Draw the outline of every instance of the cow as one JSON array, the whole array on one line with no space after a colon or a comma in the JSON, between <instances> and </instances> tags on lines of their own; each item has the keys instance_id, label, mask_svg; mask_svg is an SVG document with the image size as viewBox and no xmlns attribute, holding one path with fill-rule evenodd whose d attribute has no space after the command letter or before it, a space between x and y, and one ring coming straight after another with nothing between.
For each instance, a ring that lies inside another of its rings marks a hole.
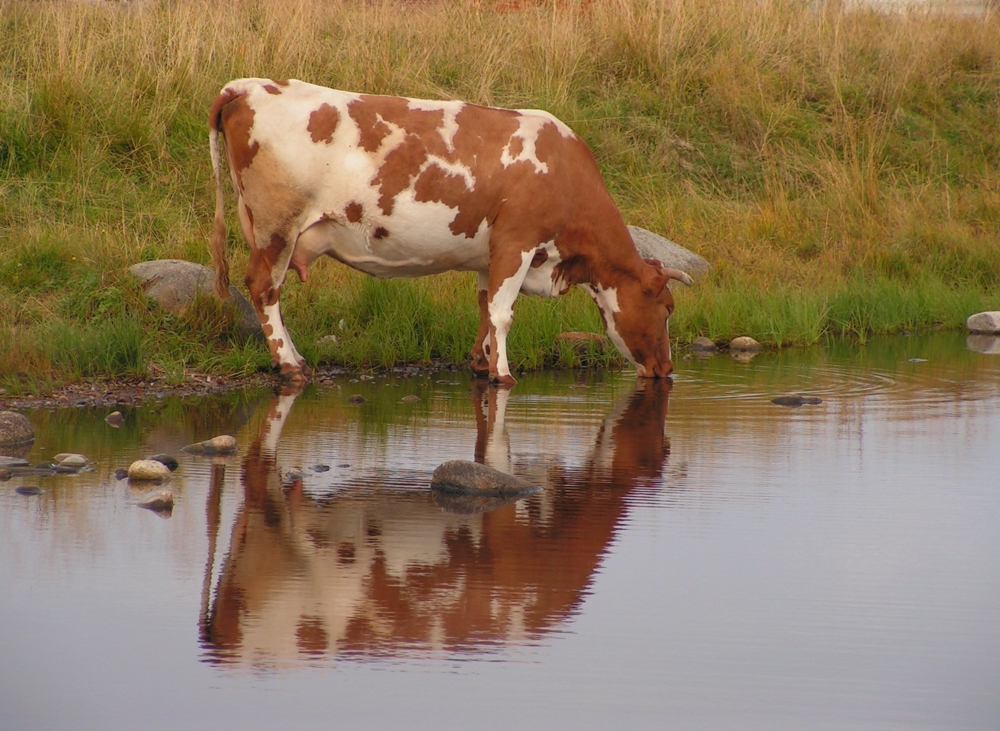
<instances>
[{"instance_id":1,"label":"cow","mask_svg":"<svg viewBox=\"0 0 1000 731\"><path fill-rule=\"evenodd\" d=\"M421 276L456 270L477 272L480 324L470 360L474 372L505 388L514 385L505 345L518 293L558 297L575 285L584 288L597 304L610 339L643 377L666 377L673 371L667 321L675 306L667 281L693 282L688 274L641 257L603 180L591 150L571 129L546 111L491 108L458 101L433 101L337 91L296 80L239 79L225 85L210 109L210 146L216 195L215 219L210 248L216 273L215 290L220 299L228 296L225 206L221 177L222 142L238 200L238 219L251 251L245 281L276 365L287 382L306 383L310 371L290 338L280 315L279 294L289 267L305 282L309 263L324 254L378 278Z\"/></svg>"}]
</instances>

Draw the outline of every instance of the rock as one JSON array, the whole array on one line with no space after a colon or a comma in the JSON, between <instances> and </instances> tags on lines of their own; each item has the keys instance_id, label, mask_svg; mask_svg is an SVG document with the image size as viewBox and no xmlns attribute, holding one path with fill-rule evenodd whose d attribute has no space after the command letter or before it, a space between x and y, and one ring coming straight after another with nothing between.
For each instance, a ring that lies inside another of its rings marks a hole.
<instances>
[{"instance_id":1,"label":"rock","mask_svg":"<svg viewBox=\"0 0 1000 731\"><path fill-rule=\"evenodd\" d=\"M908 359L908 362L913 363L920 363L927 362L927 359L915 357L913 358Z\"/></svg>"},{"instance_id":2,"label":"rock","mask_svg":"<svg viewBox=\"0 0 1000 731\"><path fill-rule=\"evenodd\" d=\"M967 319L967 326L968 330L974 333L996 334L1000 334L1000 311L976 313Z\"/></svg>"},{"instance_id":3,"label":"rock","mask_svg":"<svg viewBox=\"0 0 1000 731\"><path fill-rule=\"evenodd\" d=\"M89 462L88 458L83 455L74 453L61 453L54 456L53 458L58 467L60 465L70 467L82 467L88 464Z\"/></svg>"},{"instance_id":4,"label":"rock","mask_svg":"<svg viewBox=\"0 0 1000 731\"><path fill-rule=\"evenodd\" d=\"M4 456L0 456L0 467L24 467L29 466L30 462L26 459L21 457Z\"/></svg>"},{"instance_id":5,"label":"rock","mask_svg":"<svg viewBox=\"0 0 1000 731\"><path fill-rule=\"evenodd\" d=\"M664 266L681 270L687 273L696 279L711 272L713 268L704 258L677 244L665 238L647 230L636 226L627 226L641 257L658 259Z\"/></svg>"},{"instance_id":6,"label":"rock","mask_svg":"<svg viewBox=\"0 0 1000 731\"><path fill-rule=\"evenodd\" d=\"M238 446L235 437L228 435L221 435L208 440L184 447L182 451L189 453L210 455L219 454L231 454L237 452Z\"/></svg>"},{"instance_id":7,"label":"rock","mask_svg":"<svg viewBox=\"0 0 1000 731\"><path fill-rule=\"evenodd\" d=\"M37 495L42 492L41 488L37 486L20 486L15 488L15 492L19 494L28 496Z\"/></svg>"},{"instance_id":8,"label":"rock","mask_svg":"<svg viewBox=\"0 0 1000 731\"><path fill-rule=\"evenodd\" d=\"M123 480L129 476L128 470L123 468L119 468L115 470L114 475L116 480Z\"/></svg>"},{"instance_id":9,"label":"rock","mask_svg":"<svg viewBox=\"0 0 1000 731\"><path fill-rule=\"evenodd\" d=\"M123 424L124 418L120 411L114 411L105 418L106 423L111 426L115 428L119 428Z\"/></svg>"},{"instance_id":10,"label":"rock","mask_svg":"<svg viewBox=\"0 0 1000 731\"><path fill-rule=\"evenodd\" d=\"M347 400L349 404L360 404L365 403L366 399L359 394L354 394L349 396Z\"/></svg>"},{"instance_id":11,"label":"rock","mask_svg":"<svg viewBox=\"0 0 1000 731\"><path fill-rule=\"evenodd\" d=\"M417 402L421 400L419 396L411 394L403 397L401 401L409 403L413 403Z\"/></svg>"},{"instance_id":12,"label":"rock","mask_svg":"<svg viewBox=\"0 0 1000 731\"><path fill-rule=\"evenodd\" d=\"M321 464L316 464L310 468L315 472L320 473L329 471L330 469L329 465Z\"/></svg>"},{"instance_id":13,"label":"rock","mask_svg":"<svg viewBox=\"0 0 1000 731\"><path fill-rule=\"evenodd\" d=\"M167 259L139 263L130 267L129 272L143 281L147 295L156 300L158 304L171 313L179 314L185 311L199 294L214 297L214 269L183 260ZM249 302L234 286L229 285L230 300L239 312L238 330L243 337L256 337L263 340L263 332L255 310Z\"/></svg>"},{"instance_id":14,"label":"rock","mask_svg":"<svg viewBox=\"0 0 1000 731\"><path fill-rule=\"evenodd\" d=\"M482 464L461 460L452 460L439 465L432 475L431 488L470 495L501 496L533 494L541 489L521 479Z\"/></svg>"},{"instance_id":15,"label":"rock","mask_svg":"<svg viewBox=\"0 0 1000 731\"><path fill-rule=\"evenodd\" d=\"M735 338L730 341L729 347L731 351L739 351L754 352L762 350L762 346L759 342L752 338L747 336L741 336Z\"/></svg>"},{"instance_id":16,"label":"rock","mask_svg":"<svg viewBox=\"0 0 1000 731\"><path fill-rule=\"evenodd\" d=\"M714 341L704 336L700 336L694 340L691 347L696 351L703 352L715 352L718 348Z\"/></svg>"},{"instance_id":17,"label":"rock","mask_svg":"<svg viewBox=\"0 0 1000 731\"><path fill-rule=\"evenodd\" d=\"M154 511L159 513L172 511L174 503L173 493L169 490L161 490L144 497L137 505L140 507Z\"/></svg>"},{"instance_id":18,"label":"rock","mask_svg":"<svg viewBox=\"0 0 1000 731\"><path fill-rule=\"evenodd\" d=\"M176 471L179 465L178 461L172 456L167 454L160 453L147 457L146 459L159 462L168 468L172 472Z\"/></svg>"},{"instance_id":19,"label":"rock","mask_svg":"<svg viewBox=\"0 0 1000 731\"><path fill-rule=\"evenodd\" d=\"M132 463L128 469L128 477L134 481L141 481L164 480L169 479L171 475L170 471L166 466L159 462L154 460L139 460Z\"/></svg>"},{"instance_id":20,"label":"rock","mask_svg":"<svg viewBox=\"0 0 1000 731\"><path fill-rule=\"evenodd\" d=\"M822 399L817 397L804 397L800 395L789 395L772 398L771 402L777 405L789 407L799 407L803 405L817 405L822 403Z\"/></svg>"},{"instance_id":21,"label":"rock","mask_svg":"<svg viewBox=\"0 0 1000 731\"><path fill-rule=\"evenodd\" d=\"M1000 355L1000 336L984 334L971 334L967 336L966 345L968 349L985 354L995 354Z\"/></svg>"},{"instance_id":22,"label":"rock","mask_svg":"<svg viewBox=\"0 0 1000 731\"><path fill-rule=\"evenodd\" d=\"M30 421L22 414L10 411L0 411L0 445L17 445L26 444L34 441L34 432Z\"/></svg>"}]
</instances>

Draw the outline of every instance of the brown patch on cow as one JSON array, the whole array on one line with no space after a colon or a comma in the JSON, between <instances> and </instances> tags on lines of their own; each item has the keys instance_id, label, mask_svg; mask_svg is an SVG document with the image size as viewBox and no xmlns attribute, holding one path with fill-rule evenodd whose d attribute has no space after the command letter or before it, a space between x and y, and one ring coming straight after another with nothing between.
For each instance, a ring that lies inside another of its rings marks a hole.
<instances>
[{"instance_id":1,"label":"brown patch on cow","mask_svg":"<svg viewBox=\"0 0 1000 731\"><path fill-rule=\"evenodd\" d=\"M268 323L262 324L262 328L265 338L270 338L273 334L274 330L273 326Z\"/></svg>"},{"instance_id":2,"label":"brown patch on cow","mask_svg":"<svg viewBox=\"0 0 1000 731\"><path fill-rule=\"evenodd\" d=\"M549 257L548 253L543 247L536 250L530 265L533 269L542 266Z\"/></svg>"},{"instance_id":3,"label":"brown patch on cow","mask_svg":"<svg viewBox=\"0 0 1000 731\"><path fill-rule=\"evenodd\" d=\"M357 201L353 201L345 207L345 215L348 221L352 223L357 223L361 221L363 216L363 205Z\"/></svg>"},{"instance_id":4,"label":"brown patch on cow","mask_svg":"<svg viewBox=\"0 0 1000 731\"><path fill-rule=\"evenodd\" d=\"M265 84L263 87L265 91L269 94L274 95L279 95L283 92L276 86L272 84Z\"/></svg>"},{"instance_id":5,"label":"brown patch on cow","mask_svg":"<svg viewBox=\"0 0 1000 731\"><path fill-rule=\"evenodd\" d=\"M507 148L509 156L516 159L523 151L523 140L519 137L512 137Z\"/></svg>"},{"instance_id":6,"label":"brown patch on cow","mask_svg":"<svg viewBox=\"0 0 1000 731\"><path fill-rule=\"evenodd\" d=\"M259 150L259 144L255 141L251 143L250 139L254 121L255 111L248 105L244 96L236 96L221 106L221 128L224 134L230 162L239 179L241 174L252 164Z\"/></svg>"},{"instance_id":7,"label":"brown patch on cow","mask_svg":"<svg viewBox=\"0 0 1000 731\"><path fill-rule=\"evenodd\" d=\"M334 133L339 124L340 118L340 113L335 107L324 103L317 109L310 114L307 128L314 143L324 142L328 143L332 142Z\"/></svg>"},{"instance_id":8,"label":"brown patch on cow","mask_svg":"<svg viewBox=\"0 0 1000 731\"><path fill-rule=\"evenodd\" d=\"M273 83L281 87L289 86L290 83L288 79L272 79Z\"/></svg>"},{"instance_id":9,"label":"brown patch on cow","mask_svg":"<svg viewBox=\"0 0 1000 731\"><path fill-rule=\"evenodd\" d=\"M359 144L364 151L371 153L377 152L383 141L391 132L391 128L379 118L378 110L365 100L373 98L378 99L382 97L363 97L348 104L348 113L358 127L360 134Z\"/></svg>"},{"instance_id":10,"label":"brown patch on cow","mask_svg":"<svg viewBox=\"0 0 1000 731\"><path fill-rule=\"evenodd\" d=\"M376 228L373 234L374 238L379 240L384 238L389 235L389 231L385 228L380 226Z\"/></svg>"}]
</instances>

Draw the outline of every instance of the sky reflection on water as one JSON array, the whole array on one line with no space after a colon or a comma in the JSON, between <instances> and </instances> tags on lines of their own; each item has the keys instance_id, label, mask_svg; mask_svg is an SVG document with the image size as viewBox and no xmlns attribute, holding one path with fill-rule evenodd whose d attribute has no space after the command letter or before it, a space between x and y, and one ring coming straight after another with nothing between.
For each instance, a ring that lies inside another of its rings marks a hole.
<instances>
[{"instance_id":1,"label":"sky reflection on water","mask_svg":"<svg viewBox=\"0 0 1000 731\"><path fill-rule=\"evenodd\" d=\"M673 387L620 374L545 374L527 377L508 395L449 372L411 380L384 378L310 389L297 396L263 393L151 405L129 413L122 431L105 427L102 413L71 411L30 414L38 435L31 459L38 462L59 451L84 451L97 465L91 474L0 483L0 728L429 728L547 726L558 728L993 728L1000 717L1000 450L1000 357L968 351L959 337L943 335L763 355L746 364L722 355L680 362ZM448 459L478 459L544 485L542 494L487 512L444 510L426 489L434 467ZM178 502L169 520L134 507L140 493L113 479L114 468L159 450L177 453L182 463L171 484ZM180 446L224 432L238 436L241 452L227 460L180 456ZM770 404L771 397L792 392L822 396L823 404L791 409ZM17 495L14 488L32 481L44 490L36 498ZM355 392L368 398L360 407L346 401Z\"/></svg>"}]
</instances>

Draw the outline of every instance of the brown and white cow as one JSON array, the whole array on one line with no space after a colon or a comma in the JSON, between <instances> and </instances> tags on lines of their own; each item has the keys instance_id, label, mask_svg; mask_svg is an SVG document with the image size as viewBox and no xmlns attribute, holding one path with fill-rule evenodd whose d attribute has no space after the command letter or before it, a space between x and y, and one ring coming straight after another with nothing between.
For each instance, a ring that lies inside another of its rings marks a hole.
<instances>
[{"instance_id":1,"label":"brown and white cow","mask_svg":"<svg viewBox=\"0 0 1000 731\"><path fill-rule=\"evenodd\" d=\"M282 321L278 295L290 266L304 282L309 263L324 254L376 277L413 277L454 270L478 272L480 327L471 355L473 370L502 385L513 385L505 345L518 293L557 297L579 284L599 306L609 337L643 377L665 377L673 371L667 322L675 304L666 283L672 278L691 285L688 274L641 258L586 144L564 124L545 111L496 109L454 101L431 101L337 91L294 80L241 79L225 85L210 111L210 143L216 186L215 229L211 245L219 297L228 295L228 269L219 136L223 137L238 200L238 218L251 250L246 282L276 363L289 381L303 382L309 374Z\"/></svg>"}]
</instances>

